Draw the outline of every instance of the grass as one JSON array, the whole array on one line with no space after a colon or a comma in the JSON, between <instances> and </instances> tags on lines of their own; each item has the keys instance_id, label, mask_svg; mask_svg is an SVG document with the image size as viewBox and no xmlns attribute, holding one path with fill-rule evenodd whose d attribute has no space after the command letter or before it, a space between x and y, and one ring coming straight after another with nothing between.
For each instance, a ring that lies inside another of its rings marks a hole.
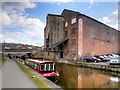
<instances>
[{"instance_id":1,"label":"grass","mask_svg":"<svg viewBox=\"0 0 120 90\"><path fill-rule=\"evenodd\" d=\"M1 57L0 58L0 69L4 63L6 59Z\"/></svg>"},{"instance_id":2,"label":"grass","mask_svg":"<svg viewBox=\"0 0 120 90\"><path fill-rule=\"evenodd\" d=\"M0 69L2 65L2 58L0 58Z\"/></svg>"},{"instance_id":3,"label":"grass","mask_svg":"<svg viewBox=\"0 0 120 90\"><path fill-rule=\"evenodd\" d=\"M28 77L29 78L36 84L38 88L46 88L48 90L52 90L52 88L51 87L46 84L48 83L46 83L42 80L36 75L26 68L22 63L17 60L15 60L18 65L22 70ZM32 76L35 76L35 78L32 78Z\"/></svg>"}]
</instances>

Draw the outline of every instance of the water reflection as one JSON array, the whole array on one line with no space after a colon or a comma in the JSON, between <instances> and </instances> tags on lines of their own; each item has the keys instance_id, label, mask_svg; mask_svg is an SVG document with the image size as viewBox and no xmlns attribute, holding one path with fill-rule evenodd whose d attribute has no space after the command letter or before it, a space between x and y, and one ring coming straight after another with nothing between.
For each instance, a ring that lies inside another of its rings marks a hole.
<instances>
[{"instance_id":1,"label":"water reflection","mask_svg":"<svg viewBox=\"0 0 120 90\"><path fill-rule=\"evenodd\" d=\"M112 77L111 75L110 80L113 82L120 82L120 78L116 77Z\"/></svg>"},{"instance_id":2,"label":"water reflection","mask_svg":"<svg viewBox=\"0 0 120 90\"><path fill-rule=\"evenodd\" d=\"M76 82L78 82L78 78L77 80L78 76L78 74L76 68L77 67L72 66L68 66L64 64L57 64L57 71L59 71L60 76L58 82L59 80L58 84L62 87L67 88L76 88L77 86Z\"/></svg>"},{"instance_id":3,"label":"water reflection","mask_svg":"<svg viewBox=\"0 0 120 90\"><path fill-rule=\"evenodd\" d=\"M100 71L86 68L77 67L69 65L63 64L57 64L57 71L59 71L60 75L59 79L58 84L59 85L64 88L118 88L120 86L120 82L116 80L118 79L111 77L111 76ZM119 77L118 80L120 80Z\"/></svg>"}]
</instances>

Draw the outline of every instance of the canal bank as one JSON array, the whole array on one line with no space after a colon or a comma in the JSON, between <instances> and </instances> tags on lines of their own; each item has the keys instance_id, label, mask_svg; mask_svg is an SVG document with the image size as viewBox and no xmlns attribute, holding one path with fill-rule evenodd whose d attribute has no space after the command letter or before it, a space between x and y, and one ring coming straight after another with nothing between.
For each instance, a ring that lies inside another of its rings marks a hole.
<instances>
[{"instance_id":1,"label":"canal bank","mask_svg":"<svg viewBox=\"0 0 120 90\"><path fill-rule=\"evenodd\" d=\"M51 81L45 78L38 73L36 71L29 67L25 65L22 65L24 64L17 60L16 61L16 62L18 65L23 71L23 73L24 71L31 80L32 78L32 80L38 87L38 88L42 89L40 88L47 88L48 90L52 90L57 89L61 90L63 89ZM26 73L27 72L29 73Z\"/></svg>"},{"instance_id":2,"label":"canal bank","mask_svg":"<svg viewBox=\"0 0 120 90\"><path fill-rule=\"evenodd\" d=\"M75 66L80 67L88 68L100 70L104 71L108 73L112 73L110 74L120 77L120 65L109 65L109 63L104 64L106 63L91 63L79 62L75 61L77 62L63 60L60 60L56 62L61 63Z\"/></svg>"}]
</instances>

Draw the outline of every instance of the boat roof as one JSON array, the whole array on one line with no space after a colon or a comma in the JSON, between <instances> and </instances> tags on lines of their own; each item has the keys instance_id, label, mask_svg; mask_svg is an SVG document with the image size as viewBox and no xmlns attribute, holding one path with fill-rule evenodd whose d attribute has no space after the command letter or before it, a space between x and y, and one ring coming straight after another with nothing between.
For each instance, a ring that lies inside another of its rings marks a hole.
<instances>
[{"instance_id":1,"label":"boat roof","mask_svg":"<svg viewBox=\"0 0 120 90\"><path fill-rule=\"evenodd\" d=\"M44 60L32 59L27 59L27 60L39 63L51 62L54 62L52 61L45 60L43 59Z\"/></svg>"}]
</instances>

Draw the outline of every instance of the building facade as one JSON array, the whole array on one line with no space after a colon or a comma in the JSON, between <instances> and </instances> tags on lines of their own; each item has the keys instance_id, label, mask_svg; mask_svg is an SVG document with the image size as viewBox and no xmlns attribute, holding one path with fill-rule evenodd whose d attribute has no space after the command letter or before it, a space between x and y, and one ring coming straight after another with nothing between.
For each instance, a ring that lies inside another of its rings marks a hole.
<instances>
[{"instance_id":1,"label":"building facade","mask_svg":"<svg viewBox=\"0 0 120 90\"><path fill-rule=\"evenodd\" d=\"M47 24L44 30L45 34L44 33L45 41L45 48L48 47L46 48L52 50L54 45L64 39L64 35L63 37L64 33L64 25L63 21L64 23L64 18L62 16L58 15L48 14L47 18L47 22L46 20Z\"/></svg>"},{"instance_id":2,"label":"building facade","mask_svg":"<svg viewBox=\"0 0 120 90\"><path fill-rule=\"evenodd\" d=\"M119 40L120 36L120 31L119 31L108 26L92 18L78 12L73 11L64 9L61 15L52 15L48 14L47 19L47 23L44 31L45 35L45 44L46 51L51 51L56 52L57 56L58 54L60 58L63 58L67 60L77 60L84 56L101 55L114 53L118 53L120 52L120 48L118 48L120 43ZM58 27L59 27L59 31L57 28L56 30L53 28ZM51 41L48 41L48 36L50 40L51 38ZM51 32L53 36L50 35ZM59 21L59 24L55 24L58 23ZM50 47L51 49L51 50L49 49ZM49 31L49 36L48 34ZM59 19L56 19L57 18Z\"/></svg>"}]
</instances>

